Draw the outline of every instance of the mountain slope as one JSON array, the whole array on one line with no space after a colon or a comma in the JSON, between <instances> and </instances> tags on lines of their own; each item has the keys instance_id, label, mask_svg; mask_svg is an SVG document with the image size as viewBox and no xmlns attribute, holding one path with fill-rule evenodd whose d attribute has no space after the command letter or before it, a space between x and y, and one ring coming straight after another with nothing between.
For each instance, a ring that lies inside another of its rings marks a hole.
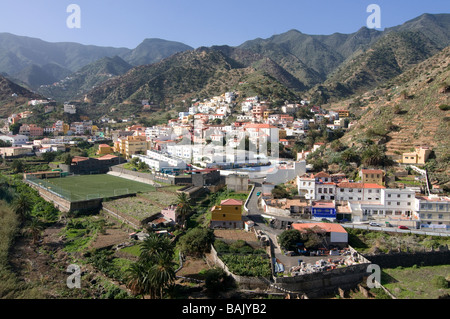
<instances>
[{"instance_id":1,"label":"mountain slope","mask_svg":"<svg viewBox=\"0 0 450 319\"><path fill-rule=\"evenodd\" d=\"M310 91L310 96L317 96L317 92L321 90L322 103L348 97L354 94L358 94L376 87L391 79L419 63L439 52L440 48L431 40L419 31L406 31L394 32L392 31L381 38L367 50L361 50L346 61L334 72L330 74L327 80L318 87Z\"/></svg>"},{"instance_id":2,"label":"mountain slope","mask_svg":"<svg viewBox=\"0 0 450 319\"><path fill-rule=\"evenodd\" d=\"M119 57L117 56L112 58L106 57L84 67L77 72L70 75L63 80L51 85L46 85L38 88L38 92L56 100L62 102L83 97L85 93L109 79L116 76L124 74L133 67L132 66Z\"/></svg>"},{"instance_id":3,"label":"mountain slope","mask_svg":"<svg viewBox=\"0 0 450 319\"><path fill-rule=\"evenodd\" d=\"M2 76L0 76L0 117L8 117L13 110L26 103L31 99L42 99L44 98L40 95L32 92L22 86L18 85Z\"/></svg>"},{"instance_id":4,"label":"mountain slope","mask_svg":"<svg viewBox=\"0 0 450 319\"><path fill-rule=\"evenodd\" d=\"M150 64L157 62L176 53L191 50L194 48L179 42L169 41L161 39L145 39L142 43L133 50L120 56L130 64L134 66Z\"/></svg>"},{"instance_id":5,"label":"mountain slope","mask_svg":"<svg viewBox=\"0 0 450 319\"><path fill-rule=\"evenodd\" d=\"M22 70L14 75L14 79L24 83L31 87L35 89L39 88L42 85L47 85L52 84L66 77L72 73L71 71L64 68L56 64L51 63L45 65L41 67L34 64L27 67Z\"/></svg>"},{"instance_id":6,"label":"mountain slope","mask_svg":"<svg viewBox=\"0 0 450 319\"><path fill-rule=\"evenodd\" d=\"M127 73L119 77L107 81L87 94L86 98L90 103L111 105L125 103L138 104L144 99L164 105L168 105L185 99L200 98L207 98L215 94L221 94L226 90L246 88L242 83L240 87L240 82L249 82L248 90L264 93L281 99L283 95L287 97L296 95L287 89L274 78L251 67L245 67L240 63L232 59L220 51L207 48L200 48L196 50L178 53L155 64L135 67Z\"/></svg>"},{"instance_id":7,"label":"mountain slope","mask_svg":"<svg viewBox=\"0 0 450 319\"><path fill-rule=\"evenodd\" d=\"M361 117L356 124L342 139L348 146L368 138L374 139L378 143L384 144L387 150L386 154L398 159L401 153L410 151L415 145L426 145L433 148L435 155L435 163L431 166L434 177L444 183L450 181L450 155L448 151L450 147L450 115L448 110L442 109L444 105L450 105L450 46L442 51L391 80L385 88L367 92L361 98L359 103L362 107L355 106L350 109L354 113L359 113ZM342 101L336 108L351 104L351 101Z\"/></svg>"},{"instance_id":8,"label":"mountain slope","mask_svg":"<svg viewBox=\"0 0 450 319\"><path fill-rule=\"evenodd\" d=\"M0 72L4 72L12 76L33 65L40 67L51 64L54 64L74 72L87 65L105 57L110 57L119 56L129 63L133 65L147 64L156 62L177 52L193 49L192 48L179 42L168 41L160 39L150 39L144 40L136 49L104 47L65 42L50 43L39 39L28 37L15 35L8 33L0 33Z\"/></svg>"}]
</instances>

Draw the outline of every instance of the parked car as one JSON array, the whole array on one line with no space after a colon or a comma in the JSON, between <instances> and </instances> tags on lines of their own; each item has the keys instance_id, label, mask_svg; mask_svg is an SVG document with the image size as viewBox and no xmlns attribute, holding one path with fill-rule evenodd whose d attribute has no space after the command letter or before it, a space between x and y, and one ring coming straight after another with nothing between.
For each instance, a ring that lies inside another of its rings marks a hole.
<instances>
[{"instance_id":1,"label":"parked car","mask_svg":"<svg viewBox=\"0 0 450 319\"><path fill-rule=\"evenodd\" d=\"M370 222L369 225L373 227L381 227L381 225L375 222Z\"/></svg>"},{"instance_id":2,"label":"parked car","mask_svg":"<svg viewBox=\"0 0 450 319\"><path fill-rule=\"evenodd\" d=\"M406 226L400 225L399 224L398 229L402 229L406 230L410 229Z\"/></svg>"},{"instance_id":3,"label":"parked car","mask_svg":"<svg viewBox=\"0 0 450 319\"><path fill-rule=\"evenodd\" d=\"M260 196L261 194L261 192L257 192L257 194L255 195Z\"/></svg>"}]
</instances>

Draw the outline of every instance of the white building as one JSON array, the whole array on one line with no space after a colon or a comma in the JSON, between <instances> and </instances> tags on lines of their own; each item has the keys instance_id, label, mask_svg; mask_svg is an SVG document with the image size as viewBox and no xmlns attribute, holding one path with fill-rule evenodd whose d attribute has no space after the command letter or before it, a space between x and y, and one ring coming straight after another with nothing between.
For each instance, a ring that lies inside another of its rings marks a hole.
<instances>
[{"instance_id":1,"label":"white building","mask_svg":"<svg viewBox=\"0 0 450 319\"><path fill-rule=\"evenodd\" d=\"M0 135L0 140L2 140L6 142L9 142L13 148L14 147L21 146L26 144L29 142L29 138L27 136L23 135Z\"/></svg>"},{"instance_id":2,"label":"white building","mask_svg":"<svg viewBox=\"0 0 450 319\"><path fill-rule=\"evenodd\" d=\"M435 195L430 196L419 196L415 198L414 207L414 213L416 218L420 220L420 228L450 228L450 197L439 197Z\"/></svg>"}]
</instances>

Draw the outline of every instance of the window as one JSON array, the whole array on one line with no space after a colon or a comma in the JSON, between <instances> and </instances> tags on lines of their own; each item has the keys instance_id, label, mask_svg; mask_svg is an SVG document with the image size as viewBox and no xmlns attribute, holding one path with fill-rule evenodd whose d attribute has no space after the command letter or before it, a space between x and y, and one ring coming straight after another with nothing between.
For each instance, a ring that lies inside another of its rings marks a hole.
<instances>
[{"instance_id":1,"label":"window","mask_svg":"<svg viewBox=\"0 0 450 319\"><path fill-rule=\"evenodd\" d=\"M401 203L399 202L397 202L397 206L400 206Z\"/></svg>"},{"instance_id":2,"label":"window","mask_svg":"<svg viewBox=\"0 0 450 319\"><path fill-rule=\"evenodd\" d=\"M438 217L439 219L443 219L443 214L439 214Z\"/></svg>"},{"instance_id":3,"label":"window","mask_svg":"<svg viewBox=\"0 0 450 319\"><path fill-rule=\"evenodd\" d=\"M341 187L340 192L344 192L344 189L342 188Z\"/></svg>"},{"instance_id":4,"label":"window","mask_svg":"<svg viewBox=\"0 0 450 319\"><path fill-rule=\"evenodd\" d=\"M397 198L400 198L402 196L399 194L397 194Z\"/></svg>"},{"instance_id":5,"label":"window","mask_svg":"<svg viewBox=\"0 0 450 319\"><path fill-rule=\"evenodd\" d=\"M388 205L391 205L391 202L388 202Z\"/></svg>"},{"instance_id":6,"label":"window","mask_svg":"<svg viewBox=\"0 0 450 319\"><path fill-rule=\"evenodd\" d=\"M353 192L353 189L349 189L349 192Z\"/></svg>"},{"instance_id":7,"label":"window","mask_svg":"<svg viewBox=\"0 0 450 319\"><path fill-rule=\"evenodd\" d=\"M430 219L432 218L432 214L427 214L427 218Z\"/></svg>"},{"instance_id":8,"label":"window","mask_svg":"<svg viewBox=\"0 0 450 319\"><path fill-rule=\"evenodd\" d=\"M410 198L411 198L411 195L409 193L407 197Z\"/></svg>"},{"instance_id":9,"label":"window","mask_svg":"<svg viewBox=\"0 0 450 319\"><path fill-rule=\"evenodd\" d=\"M392 197L391 196L391 194L388 194L388 198Z\"/></svg>"},{"instance_id":10,"label":"window","mask_svg":"<svg viewBox=\"0 0 450 319\"><path fill-rule=\"evenodd\" d=\"M367 191L370 193L372 193L372 190Z\"/></svg>"}]
</instances>

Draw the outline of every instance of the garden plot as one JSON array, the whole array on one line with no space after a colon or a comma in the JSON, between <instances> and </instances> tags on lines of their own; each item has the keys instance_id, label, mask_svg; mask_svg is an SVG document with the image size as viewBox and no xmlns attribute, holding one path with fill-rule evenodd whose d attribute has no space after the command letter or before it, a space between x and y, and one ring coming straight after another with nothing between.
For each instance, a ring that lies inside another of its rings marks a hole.
<instances>
[{"instance_id":1,"label":"garden plot","mask_svg":"<svg viewBox=\"0 0 450 319\"><path fill-rule=\"evenodd\" d=\"M103 204L106 208L110 209L119 214L128 216L138 221L142 221L146 219L154 216L160 213L162 208L161 206L152 203L146 200L139 197L129 197L107 202Z\"/></svg>"}]
</instances>

